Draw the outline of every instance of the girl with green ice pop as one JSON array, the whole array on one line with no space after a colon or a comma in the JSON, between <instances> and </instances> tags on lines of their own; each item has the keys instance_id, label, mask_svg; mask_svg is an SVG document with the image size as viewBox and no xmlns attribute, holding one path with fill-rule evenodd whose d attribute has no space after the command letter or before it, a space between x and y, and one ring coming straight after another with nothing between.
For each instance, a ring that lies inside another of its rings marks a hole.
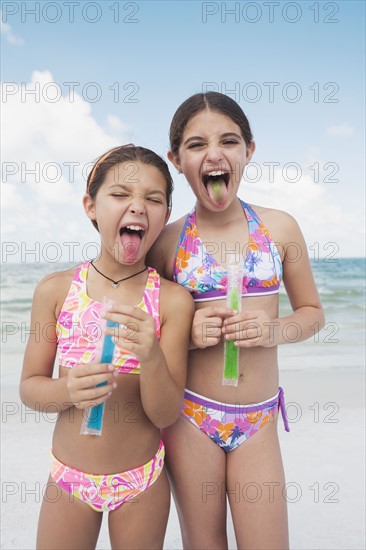
<instances>
[{"instance_id":1,"label":"girl with green ice pop","mask_svg":"<svg viewBox=\"0 0 366 550\"><path fill-rule=\"evenodd\" d=\"M251 160L255 146L249 122L239 105L230 97L214 92L196 94L183 102L174 115L170 127L170 150L168 157L179 172L184 174L196 198L196 205L188 214L166 227L153 247L151 259L160 273L190 290L196 304L191 336L187 383L181 415L175 424L162 432L167 451L167 464L180 521L184 548L227 548L226 524L227 500L230 506L238 549L288 549L287 507L284 497L285 480L277 432L277 419L280 411L287 429L283 390L279 386L277 345L303 340L314 335L314 327L322 328L324 321L322 308L312 275L305 242L296 221L285 212L248 204L237 196L245 167ZM242 284L228 307L225 303L228 285L228 269L233 254L243 270ZM279 317L279 287L283 280L294 312L287 317ZM231 381L236 373L230 372L239 353L237 385L223 385L224 342L229 343L225 361ZM245 498L247 485L257 487L258 498ZM294 262L290 251L295 241L299 260ZM234 307L243 301L244 308Z\"/></svg>"}]
</instances>

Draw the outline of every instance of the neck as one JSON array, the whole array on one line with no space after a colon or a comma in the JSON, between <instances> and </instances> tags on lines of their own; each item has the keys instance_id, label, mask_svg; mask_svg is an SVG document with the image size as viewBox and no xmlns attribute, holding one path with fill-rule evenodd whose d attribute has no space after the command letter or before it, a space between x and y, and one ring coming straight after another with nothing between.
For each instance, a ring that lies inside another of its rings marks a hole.
<instances>
[{"instance_id":1,"label":"neck","mask_svg":"<svg viewBox=\"0 0 366 550\"><path fill-rule=\"evenodd\" d=\"M113 279L116 280L132 275L144 269L146 265L145 263L144 258L133 264L126 264L118 262L113 256L109 255L104 255L102 254L93 260L93 264L104 274Z\"/></svg>"},{"instance_id":2,"label":"neck","mask_svg":"<svg viewBox=\"0 0 366 550\"><path fill-rule=\"evenodd\" d=\"M221 211L215 211L209 210L198 201L196 203L196 215L200 222L204 223L208 225L223 225L231 223L236 216L242 216L243 209L237 196L234 199L226 209Z\"/></svg>"}]
</instances>

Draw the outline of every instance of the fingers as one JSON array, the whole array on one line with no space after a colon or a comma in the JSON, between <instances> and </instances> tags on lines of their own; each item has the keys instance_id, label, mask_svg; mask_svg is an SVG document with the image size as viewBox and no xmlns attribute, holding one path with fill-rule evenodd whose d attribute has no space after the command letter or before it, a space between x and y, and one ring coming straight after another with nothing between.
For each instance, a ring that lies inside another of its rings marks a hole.
<instances>
[{"instance_id":1,"label":"fingers","mask_svg":"<svg viewBox=\"0 0 366 550\"><path fill-rule=\"evenodd\" d=\"M115 369L113 365L108 363L89 363L87 364L78 364L77 367L71 370L69 376L76 378L80 378L85 376L89 376L93 374L109 373L113 373Z\"/></svg>"},{"instance_id":2,"label":"fingers","mask_svg":"<svg viewBox=\"0 0 366 550\"><path fill-rule=\"evenodd\" d=\"M86 389L93 388L102 384L107 384L112 386L116 383L115 380L117 374L116 370L115 373L116 374L112 373L106 376L106 374L97 374L83 377L78 379L78 386L79 392Z\"/></svg>"},{"instance_id":3,"label":"fingers","mask_svg":"<svg viewBox=\"0 0 366 550\"><path fill-rule=\"evenodd\" d=\"M147 313L140 308L135 306L130 306L122 304L116 304L110 309L105 312L103 316L106 319L121 324L126 325L130 322L137 321L143 321L147 318Z\"/></svg>"},{"instance_id":4,"label":"fingers","mask_svg":"<svg viewBox=\"0 0 366 550\"><path fill-rule=\"evenodd\" d=\"M197 310L196 315L212 318L215 317L219 317L222 319L226 319L224 318L229 317L237 314L238 313L234 310L225 306L210 306Z\"/></svg>"},{"instance_id":5,"label":"fingers","mask_svg":"<svg viewBox=\"0 0 366 550\"><path fill-rule=\"evenodd\" d=\"M234 345L239 348L252 348L257 347L261 345L258 338L255 338L251 340L238 340L234 342Z\"/></svg>"},{"instance_id":6,"label":"fingers","mask_svg":"<svg viewBox=\"0 0 366 550\"><path fill-rule=\"evenodd\" d=\"M246 340L258 341L261 337L261 332L260 327L256 327L258 328L246 329L239 330L229 333L231 334L225 334L225 340L232 340L237 341L245 339Z\"/></svg>"},{"instance_id":7,"label":"fingers","mask_svg":"<svg viewBox=\"0 0 366 550\"><path fill-rule=\"evenodd\" d=\"M121 344L141 344L143 339L144 340L155 333L155 322L153 318L138 307L125 306L120 305L121 312L115 313L113 310L106 313L105 318L118 324L118 326L105 328L105 334L113 336L114 342L121 347Z\"/></svg>"},{"instance_id":8,"label":"fingers","mask_svg":"<svg viewBox=\"0 0 366 550\"><path fill-rule=\"evenodd\" d=\"M255 337L260 331L260 324L254 321L250 321L248 322L238 322L228 325L224 325L222 329L222 333L226 335L241 334L241 335L245 334L246 337Z\"/></svg>"},{"instance_id":9,"label":"fingers","mask_svg":"<svg viewBox=\"0 0 366 550\"><path fill-rule=\"evenodd\" d=\"M77 403L74 403L74 406L79 409L87 409L101 404L106 401L111 396L112 392L113 391L109 391L106 393L102 394L102 395L95 398L90 397L82 401L78 401Z\"/></svg>"},{"instance_id":10,"label":"fingers","mask_svg":"<svg viewBox=\"0 0 366 550\"><path fill-rule=\"evenodd\" d=\"M105 334L112 336L115 343L119 340L123 342L131 342L138 343L137 335L140 331L140 326L136 323L129 323L126 325L120 325L117 327L113 327L107 328Z\"/></svg>"},{"instance_id":11,"label":"fingers","mask_svg":"<svg viewBox=\"0 0 366 550\"><path fill-rule=\"evenodd\" d=\"M106 400L117 386L116 378L118 371L114 369L113 365L107 364L88 364L86 365L78 365L75 369L71 369L68 375L67 384L67 389L70 400L76 408L83 408L86 406L94 406Z\"/></svg>"},{"instance_id":12,"label":"fingers","mask_svg":"<svg viewBox=\"0 0 366 550\"><path fill-rule=\"evenodd\" d=\"M202 348L213 346L218 344L221 340L222 334L221 330L223 321L222 318L217 316L218 317L206 317L205 320L198 321L193 325L192 332L192 339L197 347Z\"/></svg>"},{"instance_id":13,"label":"fingers","mask_svg":"<svg viewBox=\"0 0 366 550\"><path fill-rule=\"evenodd\" d=\"M226 330L226 328L236 324L241 321L252 321L258 319L260 312L258 311L246 311L238 314L232 315L225 319L223 323L224 326Z\"/></svg>"}]
</instances>

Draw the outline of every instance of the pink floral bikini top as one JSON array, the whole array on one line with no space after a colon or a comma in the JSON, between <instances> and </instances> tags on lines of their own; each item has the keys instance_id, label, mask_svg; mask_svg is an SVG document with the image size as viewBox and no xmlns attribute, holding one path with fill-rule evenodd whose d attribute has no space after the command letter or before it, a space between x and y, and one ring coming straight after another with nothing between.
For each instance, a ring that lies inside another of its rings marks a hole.
<instances>
[{"instance_id":1,"label":"pink floral bikini top","mask_svg":"<svg viewBox=\"0 0 366 550\"><path fill-rule=\"evenodd\" d=\"M227 282L227 270L207 251L208 243L203 243L198 233L196 222L196 213L194 208L188 215L183 226L176 251L173 276L173 280L188 289L196 302L226 298ZM243 259L243 265L244 273L242 291L242 296L259 296L278 293L282 275L282 264L280 255L265 226L250 205L240 200L248 223L249 237L249 243L242 245L242 249L237 251ZM209 243L213 250L217 247L216 243Z\"/></svg>"},{"instance_id":2,"label":"pink floral bikini top","mask_svg":"<svg viewBox=\"0 0 366 550\"><path fill-rule=\"evenodd\" d=\"M93 300L87 295L86 282L90 262L85 262L76 269L70 288L57 320L56 328L59 364L65 367L72 368L81 363L85 364L94 362L97 342L101 336L101 316L102 304ZM160 292L160 277L154 269L149 267L147 281L142 300L137 306L152 316L155 321L157 339L160 338L159 300ZM126 374L140 374L140 364L135 356L122 351L119 347L115 346L112 364L117 368L119 373Z\"/></svg>"}]
</instances>

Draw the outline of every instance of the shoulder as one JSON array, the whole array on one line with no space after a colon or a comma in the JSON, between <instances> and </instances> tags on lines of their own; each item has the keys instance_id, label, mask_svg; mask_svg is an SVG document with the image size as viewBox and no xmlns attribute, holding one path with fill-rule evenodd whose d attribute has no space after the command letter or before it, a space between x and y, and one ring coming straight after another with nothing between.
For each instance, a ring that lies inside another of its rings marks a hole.
<instances>
[{"instance_id":1,"label":"shoulder","mask_svg":"<svg viewBox=\"0 0 366 550\"><path fill-rule=\"evenodd\" d=\"M279 209L269 208L251 204L251 206L268 230L270 234L275 241L278 240L283 244L290 241L293 232L300 232L299 226L295 218L287 212Z\"/></svg>"},{"instance_id":2,"label":"shoulder","mask_svg":"<svg viewBox=\"0 0 366 550\"><path fill-rule=\"evenodd\" d=\"M34 296L33 300L37 302L41 302L48 305L51 308L55 310L61 309L62 305L65 300L73 279L77 267L72 267L72 268L62 271L52 273L42 278L36 287L34 292Z\"/></svg>"},{"instance_id":3,"label":"shoulder","mask_svg":"<svg viewBox=\"0 0 366 550\"><path fill-rule=\"evenodd\" d=\"M169 224L164 228L158 239L155 243L161 246L166 245L174 245L179 237L186 219L186 216L185 216Z\"/></svg>"},{"instance_id":4,"label":"shoulder","mask_svg":"<svg viewBox=\"0 0 366 550\"><path fill-rule=\"evenodd\" d=\"M296 223L296 220L288 212L278 209L270 208L257 205L250 204L251 208L255 211L260 219L266 224L267 222L275 225L279 224L280 225L286 224L285 225Z\"/></svg>"},{"instance_id":5,"label":"shoulder","mask_svg":"<svg viewBox=\"0 0 366 550\"><path fill-rule=\"evenodd\" d=\"M159 273L166 277L170 277L172 273L172 266L174 262L174 257L177 244L179 237L186 219L186 216L183 217L167 225L163 230L147 255L147 263L153 267L155 267Z\"/></svg>"},{"instance_id":6,"label":"shoulder","mask_svg":"<svg viewBox=\"0 0 366 550\"><path fill-rule=\"evenodd\" d=\"M250 204L268 231L270 237L276 246L283 262L284 260L289 257L302 255L304 250L306 249L306 244L300 228L295 218L287 212L277 209L264 207Z\"/></svg>"},{"instance_id":7,"label":"shoulder","mask_svg":"<svg viewBox=\"0 0 366 550\"><path fill-rule=\"evenodd\" d=\"M166 311L174 313L177 319L181 314L193 316L194 310L194 302L190 293L187 289L176 283L170 281L160 276L161 291L160 300L162 305Z\"/></svg>"}]
</instances>

